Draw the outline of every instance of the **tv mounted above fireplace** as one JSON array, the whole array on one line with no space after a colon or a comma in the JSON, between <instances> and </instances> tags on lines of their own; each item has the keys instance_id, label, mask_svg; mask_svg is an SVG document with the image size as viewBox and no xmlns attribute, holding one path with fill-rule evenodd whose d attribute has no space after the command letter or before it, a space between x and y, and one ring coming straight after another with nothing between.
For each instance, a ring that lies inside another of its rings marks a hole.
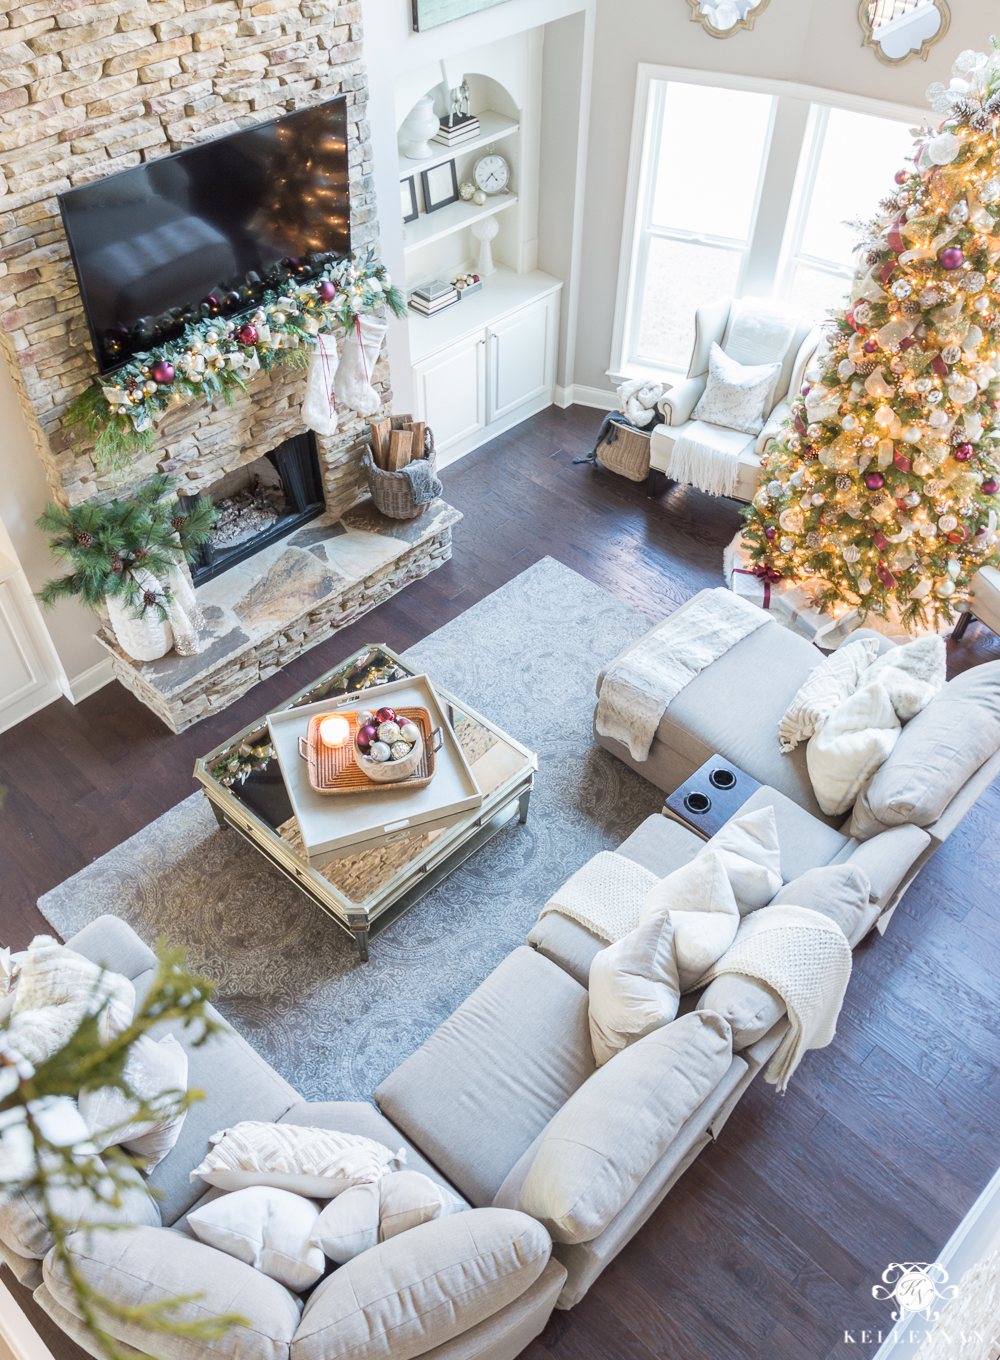
<instances>
[{"instance_id":1,"label":"tv mounted above fireplace","mask_svg":"<svg viewBox=\"0 0 1000 1360\"><path fill-rule=\"evenodd\" d=\"M215 315L229 317L254 306L268 287L280 286L287 269L305 280L329 260L349 256L351 250L346 98L340 97L90 183L60 195L59 202L100 372L106 376L137 353L180 337L187 323Z\"/></svg>"}]
</instances>

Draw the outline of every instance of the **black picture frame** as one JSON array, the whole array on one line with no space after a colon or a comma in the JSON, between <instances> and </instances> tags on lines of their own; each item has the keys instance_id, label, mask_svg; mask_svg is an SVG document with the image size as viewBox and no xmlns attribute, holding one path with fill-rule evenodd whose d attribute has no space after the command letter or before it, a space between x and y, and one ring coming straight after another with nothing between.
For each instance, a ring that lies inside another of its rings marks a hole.
<instances>
[{"instance_id":1,"label":"black picture frame","mask_svg":"<svg viewBox=\"0 0 1000 1360\"><path fill-rule=\"evenodd\" d=\"M450 160L420 172L424 197L425 211L431 213L459 200L458 186L455 161ZM449 181L447 193L441 191L443 187L440 182L444 177Z\"/></svg>"},{"instance_id":2,"label":"black picture frame","mask_svg":"<svg viewBox=\"0 0 1000 1360\"><path fill-rule=\"evenodd\" d=\"M415 180L415 176L412 175L400 181L401 203L404 225L418 219L419 212Z\"/></svg>"}]
</instances>

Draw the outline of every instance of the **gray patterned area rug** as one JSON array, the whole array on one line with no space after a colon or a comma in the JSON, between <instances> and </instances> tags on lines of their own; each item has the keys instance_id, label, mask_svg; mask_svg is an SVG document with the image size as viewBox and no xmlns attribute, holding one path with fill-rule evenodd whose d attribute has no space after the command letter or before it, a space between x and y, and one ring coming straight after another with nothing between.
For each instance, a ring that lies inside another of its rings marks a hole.
<instances>
[{"instance_id":1,"label":"gray patterned area rug","mask_svg":"<svg viewBox=\"0 0 1000 1360\"><path fill-rule=\"evenodd\" d=\"M120 915L151 945L160 934L188 948L191 964L218 981L218 1009L307 1100L368 1099L377 1084L422 1042L526 935L551 891L598 850L614 848L648 815L662 806L662 793L592 743L591 724L599 667L649 628L649 620L551 558L545 558L415 646L405 657L539 754L539 768L527 825L511 824L371 944L370 963L360 964L354 942L230 829L220 829L200 791L40 899L39 909L64 939L104 912Z\"/></svg>"}]
</instances>

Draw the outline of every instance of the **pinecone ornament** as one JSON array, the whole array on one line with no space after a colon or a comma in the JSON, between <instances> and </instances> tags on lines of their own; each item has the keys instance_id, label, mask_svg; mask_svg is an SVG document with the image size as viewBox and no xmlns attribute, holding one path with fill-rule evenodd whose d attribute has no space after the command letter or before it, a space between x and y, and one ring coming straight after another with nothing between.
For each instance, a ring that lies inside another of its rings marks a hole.
<instances>
[{"instance_id":1,"label":"pinecone ornament","mask_svg":"<svg viewBox=\"0 0 1000 1360\"><path fill-rule=\"evenodd\" d=\"M863 376L867 376L874 372L877 365L873 360L865 360L856 362L855 367L857 374Z\"/></svg>"},{"instance_id":2,"label":"pinecone ornament","mask_svg":"<svg viewBox=\"0 0 1000 1360\"><path fill-rule=\"evenodd\" d=\"M148 589L143 592L143 599L144 605L148 608L154 606L157 601L156 592L150 589Z\"/></svg>"},{"instance_id":3,"label":"pinecone ornament","mask_svg":"<svg viewBox=\"0 0 1000 1360\"><path fill-rule=\"evenodd\" d=\"M851 478L846 474L842 473L837 475L835 484L838 491L848 491L851 487L852 483Z\"/></svg>"},{"instance_id":4,"label":"pinecone ornament","mask_svg":"<svg viewBox=\"0 0 1000 1360\"><path fill-rule=\"evenodd\" d=\"M112 554L111 563L111 570L116 573L121 573L124 569L124 564L120 554L116 549Z\"/></svg>"},{"instance_id":5,"label":"pinecone ornament","mask_svg":"<svg viewBox=\"0 0 1000 1360\"><path fill-rule=\"evenodd\" d=\"M141 563L148 555L147 549L140 547L135 552L133 555L133 561L136 563Z\"/></svg>"},{"instance_id":6,"label":"pinecone ornament","mask_svg":"<svg viewBox=\"0 0 1000 1360\"><path fill-rule=\"evenodd\" d=\"M171 524L175 531L179 532L187 522L187 516L181 515L172 517Z\"/></svg>"},{"instance_id":7,"label":"pinecone ornament","mask_svg":"<svg viewBox=\"0 0 1000 1360\"><path fill-rule=\"evenodd\" d=\"M75 536L77 543L84 547L89 547L93 544L93 539L91 534L85 531L78 531Z\"/></svg>"},{"instance_id":8,"label":"pinecone ornament","mask_svg":"<svg viewBox=\"0 0 1000 1360\"><path fill-rule=\"evenodd\" d=\"M921 314L922 309L918 300L914 298L907 298L902 304L902 312L904 316L914 317Z\"/></svg>"}]
</instances>

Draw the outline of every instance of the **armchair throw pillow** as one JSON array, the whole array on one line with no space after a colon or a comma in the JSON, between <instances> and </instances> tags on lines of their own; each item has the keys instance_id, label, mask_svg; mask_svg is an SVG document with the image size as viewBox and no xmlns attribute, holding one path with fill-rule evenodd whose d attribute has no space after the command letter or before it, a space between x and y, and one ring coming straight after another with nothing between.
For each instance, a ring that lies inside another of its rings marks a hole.
<instances>
[{"instance_id":1,"label":"armchair throw pillow","mask_svg":"<svg viewBox=\"0 0 1000 1360\"><path fill-rule=\"evenodd\" d=\"M272 1187L255 1186L224 1195L191 1212L187 1218L188 1227L199 1240L255 1268L295 1293L300 1293L315 1284L326 1271L326 1259L321 1249L310 1241L320 1212L311 1200L300 1195Z\"/></svg>"},{"instance_id":2,"label":"armchair throw pillow","mask_svg":"<svg viewBox=\"0 0 1000 1360\"><path fill-rule=\"evenodd\" d=\"M135 1005L135 992L131 981L123 976L106 970L48 936L37 936L30 945L19 976L8 1027L4 1039L5 1045L38 1066L67 1042L85 1016L101 1012L98 1032L102 1043L122 1032L132 1021Z\"/></svg>"},{"instance_id":3,"label":"armchair throw pillow","mask_svg":"<svg viewBox=\"0 0 1000 1360\"><path fill-rule=\"evenodd\" d=\"M405 1148L395 1154L371 1138L324 1129L254 1121L244 1121L213 1136L212 1149L205 1160L189 1174L191 1182L200 1177L209 1184L230 1191L257 1185L271 1186L320 1199L331 1199L355 1185L376 1182L389 1173L391 1163L405 1161Z\"/></svg>"},{"instance_id":4,"label":"armchair throw pillow","mask_svg":"<svg viewBox=\"0 0 1000 1360\"><path fill-rule=\"evenodd\" d=\"M820 662L809 674L793 698L779 724L779 744L783 754L789 754L802 741L816 734L830 714L855 691L859 682L878 657L878 642L874 639L861 639L846 643Z\"/></svg>"},{"instance_id":5,"label":"armchair throw pillow","mask_svg":"<svg viewBox=\"0 0 1000 1360\"><path fill-rule=\"evenodd\" d=\"M777 894L770 905L794 905L810 909L836 922L850 942L868 910L871 884L867 873L849 862L833 864L811 869L785 885Z\"/></svg>"},{"instance_id":6,"label":"armchair throw pillow","mask_svg":"<svg viewBox=\"0 0 1000 1360\"><path fill-rule=\"evenodd\" d=\"M887 759L900 736L901 726L886 690L876 679L844 700L809 741L807 749L807 769L818 802L825 815L839 815L849 811L860 793Z\"/></svg>"},{"instance_id":7,"label":"armchair throw pillow","mask_svg":"<svg viewBox=\"0 0 1000 1360\"><path fill-rule=\"evenodd\" d=\"M162 1117L145 1120L135 1119L139 1105L115 1088L83 1089L78 1100L78 1108L90 1132L92 1143L101 1151L112 1145L120 1145L130 1152L145 1159L145 1171L150 1172L163 1160L177 1142L187 1111L176 1111L176 1096L187 1091L188 1059L186 1051L174 1036L167 1036L158 1043L144 1034L132 1045L124 1071L124 1078L139 1099L164 1111Z\"/></svg>"},{"instance_id":8,"label":"armchair throw pillow","mask_svg":"<svg viewBox=\"0 0 1000 1360\"><path fill-rule=\"evenodd\" d=\"M764 405L781 370L781 363L746 366L730 358L716 342L711 347L706 389L693 412L694 419L752 435L758 434L762 431Z\"/></svg>"},{"instance_id":9,"label":"armchair throw pillow","mask_svg":"<svg viewBox=\"0 0 1000 1360\"><path fill-rule=\"evenodd\" d=\"M680 990L684 991L691 987L732 943L739 925L740 913L722 855L712 848L706 848L691 861L654 885L644 898L640 913L640 926L669 912L672 923L672 947Z\"/></svg>"}]
</instances>

